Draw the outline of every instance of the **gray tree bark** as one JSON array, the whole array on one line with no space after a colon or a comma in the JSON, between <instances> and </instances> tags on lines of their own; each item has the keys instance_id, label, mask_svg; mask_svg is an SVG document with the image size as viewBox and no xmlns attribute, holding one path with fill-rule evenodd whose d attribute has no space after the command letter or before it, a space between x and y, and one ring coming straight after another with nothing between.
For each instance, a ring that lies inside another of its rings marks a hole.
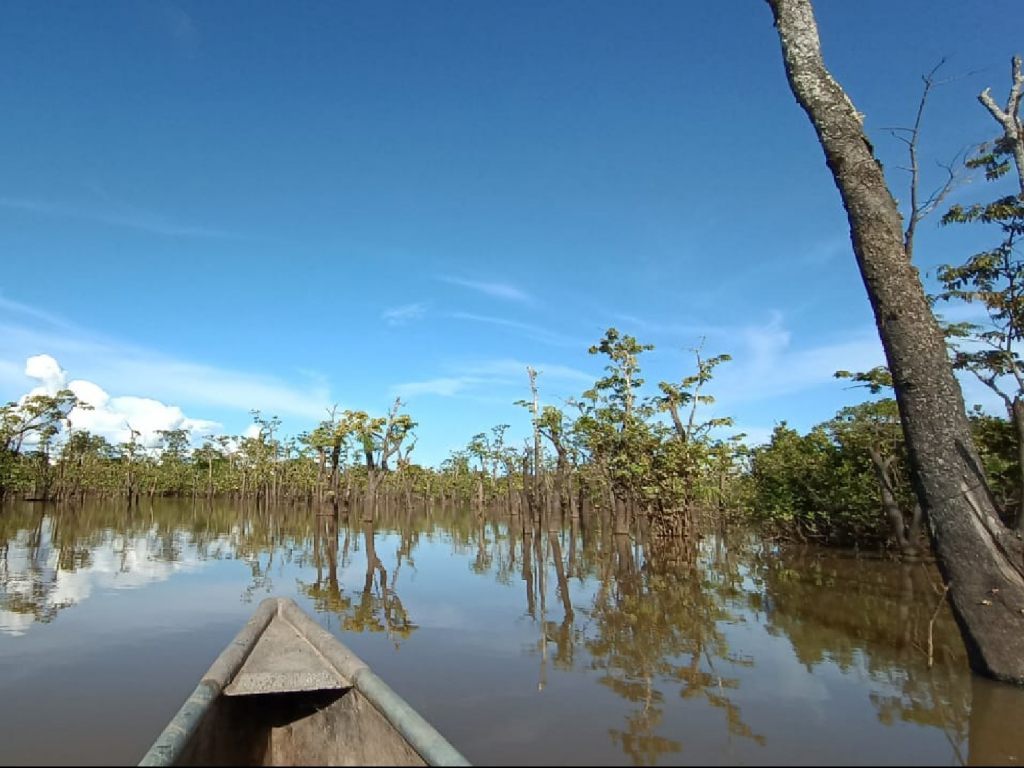
<instances>
[{"instance_id":1,"label":"gray tree bark","mask_svg":"<svg viewBox=\"0 0 1024 768\"><path fill-rule=\"evenodd\" d=\"M1004 130L1003 139L1013 156L1019 181L1020 193L1024 196L1024 127L1019 116L1020 105L1024 91L1024 69L1022 69L1022 60L1020 56L1014 56L1011 61L1011 87L1005 111L1000 109L990 95L990 89L986 88L977 98Z\"/></svg>"},{"instance_id":2,"label":"gray tree bark","mask_svg":"<svg viewBox=\"0 0 1024 768\"><path fill-rule=\"evenodd\" d=\"M893 380L909 456L912 481L928 523L929 532L948 590L948 595L974 672L1003 681L1024 684L1024 561L1020 539L998 519L966 415L961 389L952 369L944 336L931 310L918 273L904 250L901 215L862 127L862 116L824 65L815 18L810 0L768 0L780 38L787 78L796 99L811 120L847 212L853 248L874 314Z\"/></svg>"}]
</instances>

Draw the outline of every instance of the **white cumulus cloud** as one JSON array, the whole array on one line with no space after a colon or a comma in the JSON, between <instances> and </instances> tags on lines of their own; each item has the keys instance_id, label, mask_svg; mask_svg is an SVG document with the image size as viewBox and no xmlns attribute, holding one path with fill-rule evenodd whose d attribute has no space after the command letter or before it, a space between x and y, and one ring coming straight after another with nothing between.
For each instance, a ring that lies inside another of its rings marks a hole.
<instances>
[{"instance_id":1,"label":"white cumulus cloud","mask_svg":"<svg viewBox=\"0 0 1024 768\"><path fill-rule=\"evenodd\" d=\"M140 433L139 442L148 447L155 447L160 441L159 430L187 429L195 439L222 426L216 422L187 417L179 407L167 405L155 399L135 396L112 396L97 384L84 380L68 380L67 373L51 355L41 354L28 358L24 371L26 376L38 382L23 398L38 394L53 395L62 389L70 389L88 408L76 407L68 414L72 429L83 430L99 435L116 444L130 440L130 429Z\"/></svg>"},{"instance_id":2,"label":"white cumulus cloud","mask_svg":"<svg viewBox=\"0 0 1024 768\"><path fill-rule=\"evenodd\" d=\"M0 385L1 401L10 400L25 389L24 362L42 349L82 377L95 382L116 382L121 392L139 392L163 402L181 402L191 408L206 407L236 411L258 409L265 413L319 420L336 401L331 395L328 380L314 371L299 371L303 380L291 381L278 374L263 374L193 362L97 334L43 310L7 299L0 288ZM37 372L47 376L55 373L38 360L33 366L43 366Z\"/></svg>"}]
</instances>

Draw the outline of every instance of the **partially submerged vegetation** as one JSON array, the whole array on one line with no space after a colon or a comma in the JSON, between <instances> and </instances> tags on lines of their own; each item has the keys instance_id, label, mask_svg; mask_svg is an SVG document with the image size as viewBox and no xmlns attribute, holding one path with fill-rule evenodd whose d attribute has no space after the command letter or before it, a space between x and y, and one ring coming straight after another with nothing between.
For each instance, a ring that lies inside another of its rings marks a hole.
<instances>
[{"instance_id":1,"label":"partially submerged vegetation","mask_svg":"<svg viewBox=\"0 0 1024 768\"><path fill-rule=\"evenodd\" d=\"M787 79L794 97L811 122L847 214L854 254L876 321L898 405L912 485L927 519L931 543L946 584L946 593L964 636L973 671L1004 681L1024 685L1024 544L1018 532L1003 523L966 410L962 390L951 366L946 334L931 306L913 259L913 228L929 207L917 198L917 128L911 129L911 208L907 225L863 127L863 117L825 65L810 0L767 0L779 35ZM1012 60L1012 81L1005 111L997 106L986 88L978 98L1003 129L995 145L994 168L1008 170L1011 157L1019 175L1020 193L1006 197L1007 204L996 206L999 215L987 217L1004 223L1004 246L991 253L1012 260L1020 207L1024 199L1024 136L1019 113L1024 81L1019 55ZM1013 278L1008 287L999 271L970 267L954 278L970 285L966 293L993 308L993 294L1012 295ZM1014 372L1006 364L1018 357L1010 342L980 362L997 378ZM1009 300L994 308L998 318L1011 317L1018 311Z\"/></svg>"},{"instance_id":2,"label":"partially submerged vegetation","mask_svg":"<svg viewBox=\"0 0 1024 768\"><path fill-rule=\"evenodd\" d=\"M260 503L299 503L363 509L371 517L376 500L495 507L562 520L595 509L619 535L633 533L639 523L656 538L688 537L705 524L755 524L774 538L860 548L886 548L913 558L929 547L921 506L913 488L904 428L889 369L883 366L866 372L837 371L835 376L861 388L867 398L801 434L781 420L766 445L749 446L743 434L729 434L732 418L709 415L716 367L732 360L729 354L706 355L702 343L692 349L693 370L678 381L646 385L641 368L655 347L613 327L588 351L605 361L605 375L560 407L542 403L537 370L524 370L531 397L519 401L532 428L532 439L521 445L507 440L508 424L496 425L474 436L436 468L414 462L417 423L399 398L385 414L334 410L312 430L293 436L281 434L279 418L252 411L254 429L247 435L196 435L183 428L160 431L158 445L144 445L129 424L129 440L115 444L68 421L73 408L89 408L68 389L52 395L36 394L0 407L0 495L74 503L88 497L123 498L134 504L142 497L232 498ZM1015 344L1024 334L1024 303L1016 243L1024 232L1024 207L1018 194L982 205L950 207L943 222L979 222L998 226L1001 236L994 248L938 270L943 290L933 301L982 302L993 322L987 327L963 323L946 325L952 365L975 374L1005 400L1006 416L989 414L976 407L967 416L1002 523L1020 529L1024 499L1021 454L1024 449L1024 372ZM966 162L996 181L1010 171L1015 149L1005 138L985 144ZM909 236L920 217L916 213L906 231Z\"/></svg>"},{"instance_id":3,"label":"partially submerged vegetation","mask_svg":"<svg viewBox=\"0 0 1024 768\"><path fill-rule=\"evenodd\" d=\"M727 435L732 419L706 416L715 367L730 360L726 353L706 358L698 345L692 375L644 389L642 357L655 348L611 327L589 351L604 358L606 375L561 407L541 403L536 371L527 368L531 398L520 402L529 412L533 440L520 447L506 442L504 423L478 434L436 468L413 463L416 423L398 399L384 416L358 411L333 412L313 430L290 438L280 435L280 421L254 411L254 436L195 436L182 429L165 430L156 448L141 445L137 431L119 445L70 426L67 415L79 403L71 391L31 397L0 409L0 497L15 494L48 500L77 501L88 495L122 496L132 503L147 496L235 497L265 503L292 502L362 509L370 521L379 498L474 505L479 510L496 504L551 525L596 509L616 535L631 535L641 527L655 539L667 542L696 537L704 524L754 523L773 536L846 546L889 547L911 559L930 546L940 565L976 671L1024 683L1024 565L1024 458L1024 368L1016 345L1024 335L1024 295L1018 249L1024 230L1024 133L1019 115L1024 83L1020 56L1013 59L1007 106L999 107L986 89L977 97L1002 130L966 163L997 183L1016 174L1018 190L984 204L951 207L943 223L982 223L999 229L994 245L962 263L939 268L940 294L928 297L913 262L916 226L945 198L950 182L923 201L918 194L917 144L923 108L935 74L927 76L916 122L904 138L910 150L910 208L903 217L853 104L825 67L809 0L767 0L778 31L789 85L813 125L848 214L852 243L885 350L887 366L864 372L839 371L836 375L864 386L871 396L801 435L781 422L766 445L750 447L741 435ZM966 409L954 369L972 372L1004 401L1006 416ZM932 308L937 301L978 302L988 313L989 325L943 324Z\"/></svg>"},{"instance_id":4,"label":"partially submerged vegetation","mask_svg":"<svg viewBox=\"0 0 1024 768\"><path fill-rule=\"evenodd\" d=\"M315 429L293 436L281 434L279 419L252 412L255 434L248 436L196 436L183 429L162 431L157 447L143 447L138 431L119 444L68 424L68 415L79 402L71 391L35 396L0 408L0 485L6 495L66 502L95 498L138 500L145 497L228 498L259 504L307 504L373 515L374 502L496 508L560 522L595 512L617 534L632 534L638 524L656 538L696 537L706 526L755 525L772 538L858 548L886 548L914 557L929 546L911 485L899 414L886 369L836 375L863 387L867 399L802 434L781 422L765 445L747 446L743 434L728 434L732 419L705 415L713 403L713 370L730 360L729 355L705 356L701 348L693 348L694 371L677 382L644 383L641 363L655 348L613 328L589 352L606 359L606 375L561 407L541 404L537 371L525 371L533 397L520 401L536 437L520 445L507 440L507 423L477 434L435 468L414 462L417 424L399 399L384 416L358 411L331 412ZM1021 496L1017 435L1009 419L976 411L970 415L976 438L1007 523L1013 525Z\"/></svg>"}]
</instances>

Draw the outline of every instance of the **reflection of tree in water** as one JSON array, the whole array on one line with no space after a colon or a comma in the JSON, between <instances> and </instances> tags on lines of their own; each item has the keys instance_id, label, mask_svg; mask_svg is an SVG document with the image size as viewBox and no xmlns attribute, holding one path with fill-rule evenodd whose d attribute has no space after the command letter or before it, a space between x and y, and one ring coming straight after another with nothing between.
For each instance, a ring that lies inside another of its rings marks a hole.
<instances>
[{"instance_id":1,"label":"reflection of tree in water","mask_svg":"<svg viewBox=\"0 0 1024 768\"><path fill-rule=\"evenodd\" d=\"M10 529L3 538L3 545L0 549L0 610L31 617L33 622L48 623L54 619L61 610L73 604L72 600L56 601L51 598L56 589L56 580L59 569L48 567L51 556L50 536L45 516L40 513L31 524L19 529L10 525L10 516L0 515L0 523L5 522ZM14 556L20 567L11 567L12 545L20 556ZM61 553L57 553L57 562L62 561Z\"/></svg>"},{"instance_id":2,"label":"reflection of tree in water","mask_svg":"<svg viewBox=\"0 0 1024 768\"><path fill-rule=\"evenodd\" d=\"M401 568L401 559L396 563L390 587L388 583L388 574L376 551L374 529L371 521L363 524L367 568L360 600L355 606L353 612L344 618L343 627L351 631L386 632L398 648L400 640L408 637L417 627L410 619L405 608L395 590Z\"/></svg>"},{"instance_id":3,"label":"reflection of tree in water","mask_svg":"<svg viewBox=\"0 0 1024 768\"><path fill-rule=\"evenodd\" d=\"M493 551L491 560L493 572L497 583L507 586L512 586L517 560L517 526L510 523L502 528L495 522L493 528ZM506 540L505 546L501 546L502 539Z\"/></svg>"},{"instance_id":4,"label":"reflection of tree in water","mask_svg":"<svg viewBox=\"0 0 1024 768\"><path fill-rule=\"evenodd\" d=\"M251 602L256 594L261 592L265 595L270 595L273 590L273 580L271 576L271 570L273 566L278 545L283 538L279 529L280 521L274 510L257 508L252 516L265 523L267 534L264 538L254 540L252 544L259 543L249 551L244 552L242 558L250 568L252 575L252 581L246 588L242 598L243 602ZM267 561L265 565L260 561L264 552L267 556Z\"/></svg>"},{"instance_id":5,"label":"reflection of tree in water","mask_svg":"<svg viewBox=\"0 0 1024 768\"><path fill-rule=\"evenodd\" d=\"M265 507L246 506L235 513L235 558L244 562L251 569L251 580L242 597L244 602L251 602L257 593L272 594L274 590L272 572L275 565L281 567L289 563L306 567L316 556L311 552L310 529L319 532L318 527L321 516L308 509L269 506Z\"/></svg>"},{"instance_id":6,"label":"reflection of tree in water","mask_svg":"<svg viewBox=\"0 0 1024 768\"><path fill-rule=\"evenodd\" d=\"M477 516L477 550L472 567L475 574L483 574L490 571L493 564L493 553L492 548L488 546L489 543L486 528L486 521L482 514Z\"/></svg>"},{"instance_id":7,"label":"reflection of tree in water","mask_svg":"<svg viewBox=\"0 0 1024 768\"><path fill-rule=\"evenodd\" d=\"M750 666L752 661L731 656L724 634L718 631L718 623L732 618L727 607L733 593L732 579L716 578L696 548L691 548L685 561L675 556L671 569L659 568L656 560L638 568L630 538L617 535L608 556L593 605L587 612L593 623L586 645L592 657L592 668L605 672L600 682L636 706L622 731L611 730L611 738L631 759L634 765L654 765L662 755L683 750L680 742L660 736L655 731L662 721L666 687L678 685L682 699L704 698L710 706L724 710L728 732L764 744L764 737L754 734L742 719L739 708L726 693L739 687L739 680L723 677L714 665L717 658L734 665Z\"/></svg>"},{"instance_id":8,"label":"reflection of tree in water","mask_svg":"<svg viewBox=\"0 0 1024 768\"><path fill-rule=\"evenodd\" d=\"M273 590L272 569L281 563L304 563L311 554L309 538L313 516L308 510L291 508L254 509L221 499L212 503L162 499L130 507L121 499L96 499L80 505L18 503L6 506L0 517L0 610L28 617L28 623L52 621L62 609L78 602L80 597L59 598L64 575L87 570L104 579L131 574L166 578L179 565L228 558L245 563L253 575L241 598L250 601L256 593Z\"/></svg>"},{"instance_id":9,"label":"reflection of tree in water","mask_svg":"<svg viewBox=\"0 0 1024 768\"><path fill-rule=\"evenodd\" d=\"M273 565L274 555L272 550L264 567L259 557L250 558L247 562L252 574L251 582L246 587L242 596L242 601L249 604L259 592L268 596L273 590L273 581L270 571Z\"/></svg>"},{"instance_id":10,"label":"reflection of tree in water","mask_svg":"<svg viewBox=\"0 0 1024 768\"><path fill-rule=\"evenodd\" d=\"M573 609L565 565L562 558L561 542L557 533L548 531L547 538L551 554L551 560L555 567L557 591L563 610L562 622L546 621L544 629L544 643L554 643L555 651L552 657L552 663L557 668L573 670L575 657L574 652L577 639L577 633L574 628L575 613Z\"/></svg>"},{"instance_id":11,"label":"reflection of tree in water","mask_svg":"<svg viewBox=\"0 0 1024 768\"><path fill-rule=\"evenodd\" d=\"M252 576L241 597L244 602L274 590L273 572L286 564L317 568L316 582L303 586L319 610L342 616L347 629L386 632L397 642L415 628L394 588L404 563L413 568L411 554L426 519L401 518L398 563L391 578L376 553L372 528L366 531L367 579L358 600L343 595L338 580L338 527L335 519L304 508L238 506L229 500L197 504L180 500L163 500L130 508L120 501L95 501L75 507L10 505L0 517L0 610L28 617L28 623L50 621L77 599L57 601L59 575L92 567L101 549L113 556L121 573L158 568L163 564L230 558L246 564ZM350 533L346 524L340 562L343 567L348 558Z\"/></svg>"},{"instance_id":12,"label":"reflection of tree in water","mask_svg":"<svg viewBox=\"0 0 1024 768\"><path fill-rule=\"evenodd\" d=\"M547 668L549 661L556 669L573 670L575 657L574 652L581 634L574 626L574 613L558 531L543 532L534 526L528 515L515 518L509 526L507 556L498 556L497 561L505 573L499 572L498 578L501 583L508 583L509 575L517 560L521 563L521 576L526 589L527 615L537 624L538 636L535 646L541 659L537 689L543 690L547 683ZM562 607L562 618L560 622L548 618L547 595L547 567L549 551L556 578L556 592ZM517 556L517 539L521 548Z\"/></svg>"},{"instance_id":13,"label":"reflection of tree in water","mask_svg":"<svg viewBox=\"0 0 1024 768\"><path fill-rule=\"evenodd\" d=\"M338 581L339 555L339 536L337 522L333 515L323 514L317 516L314 531L313 563L316 571L316 580L311 584L300 584L302 592L311 599L317 613L345 615L351 608L351 599L343 594ZM350 532L346 526L344 534L344 544L341 548L340 562L342 567L347 566L350 541ZM325 561L327 572L325 577L324 570Z\"/></svg>"},{"instance_id":14,"label":"reflection of tree in water","mask_svg":"<svg viewBox=\"0 0 1024 768\"><path fill-rule=\"evenodd\" d=\"M944 597L939 574L932 565L896 563L876 558L815 550L792 550L782 553L762 553L757 573L764 586L763 608L771 634L788 637L796 656L809 669L830 662L845 672L863 668L877 686L870 696L881 723L907 722L943 729L956 754L961 754L967 739L971 704L971 678L961 637ZM929 667L929 647L933 661Z\"/></svg>"},{"instance_id":15,"label":"reflection of tree in water","mask_svg":"<svg viewBox=\"0 0 1024 768\"><path fill-rule=\"evenodd\" d=\"M56 579L58 571L45 567L45 559L38 556L43 550L33 548L29 550L28 562L15 574L9 566L10 544L6 542L0 551L0 610L31 617L33 622L48 623L54 620L60 611L74 604L73 598L57 601L52 598L56 588Z\"/></svg>"},{"instance_id":16,"label":"reflection of tree in water","mask_svg":"<svg viewBox=\"0 0 1024 768\"><path fill-rule=\"evenodd\" d=\"M971 675L970 742L967 762L971 765L981 766L992 765L1024 765L1024 741L1020 734L1021 723L1024 718L1024 691L1021 687Z\"/></svg>"},{"instance_id":17,"label":"reflection of tree in water","mask_svg":"<svg viewBox=\"0 0 1024 768\"><path fill-rule=\"evenodd\" d=\"M539 688L544 686L548 661L555 667L573 671L580 646L590 652L590 667L603 673L600 683L634 705L622 729L610 730L610 738L637 765L654 765L663 755L681 752L682 744L657 732L663 721L666 694L677 691L683 699L702 697L712 707L723 709L729 733L764 743L741 719L739 707L732 702L728 692L737 688L739 681L724 677L715 667L716 658L732 664L748 665L752 662L732 656L716 624L731 617L726 606L739 595L739 567L730 559L707 563L716 553L687 550L685 560L674 559L671 569L658 569L652 562L640 568L637 562L644 552L625 536L575 540L579 532L577 525L570 527L568 547L564 546L565 531L542 530L525 516L521 522L514 517L508 527L507 547L493 560L505 573L498 573L499 581L506 582L517 563L526 589L526 611L541 629L537 647L541 660ZM597 583L598 589L591 606L581 608L572 601L569 577ZM551 568L561 608L561 619L547 620L546 578ZM717 573L728 565L731 573Z\"/></svg>"},{"instance_id":18,"label":"reflection of tree in water","mask_svg":"<svg viewBox=\"0 0 1024 768\"><path fill-rule=\"evenodd\" d=\"M433 510L429 515L381 514L376 529L401 536L394 568L378 555L373 528L358 529L306 508L251 509L228 502L206 505L157 500L151 508L126 509L120 504L86 504L74 509L13 507L0 516L0 610L20 612L29 621L50 621L61 611L57 575L78 569L109 566L111 553L115 572L183 561L230 558L244 562L253 570L252 592L266 588L274 569L285 563L298 565L312 582L299 585L319 613L338 616L347 630L387 633L396 643L416 629L395 590L402 571L411 568L417 542L440 534L466 557L469 569L511 586L526 585L526 613L535 623L541 685L548 667L574 672L587 665L600 673L602 684L629 703L629 711L609 736L634 764L653 764L681 751L684 745L665 736L665 713L677 713L682 699L720 709L730 732L763 743L746 725L733 701L738 682L727 671L750 662L734 658L717 628L739 609L790 643L807 670L826 664L870 678L871 700L881 723L905 722L943 728L954 748L972 764L1024 762L1016 725L1024 714L1024 691L993 682L991 691L968 673L963 647L947 607L932 618L941 596L938 575L922 567L827 552L774 551L708 538L696 550L683 548L668 554L586 525L555 530L524 515L502 515L483 524L472 512ZM356 587L343 590L339 576L360 551L366 554L366 575ZM935 664L927 665L930 627Z\"/></svg>"},{"instance_id":19,"label":"reflection of tree in water","mask_svg":"<svg viewBox=\"0 0 1024 768\"><path fill-rule=\"evenodd\" d=\"M0 516L0 610L29 618L28 623L50 623L62 610L78 603L83 596L74 590L60 599L56 596L67 592L67 582L63 576L81 571L91 571L108 576L132 573L163 562L172 563L182 560L191 542L187 537L167 526L160 526L152 515L138 510L129 510L122 504L96 504L77 508L54 504L35 505L22 503L6 506ZM188 554L189 558L202 559L207 555L197 544ZM116 570L109 567L112 559L118 564Z\"/></svg>"},{"instance_id":20,"label":"reflection of tree in water","mask_svg":"<svg viewBox=\"0 0 1024 768\"><path fill-rule=\"evenodd\" d=\"M314 540L314 560L317 576L313 584L300 584L301 590L312 599L317 612L338 615L343 630L355 632L385 632L396 647L418 627L413 623L396 591L396 587L404 559L403 553L411 552L412 538L403 534L395 568L389 582L389 574L377 553L373 522L363 522L364 546L366 558L366 575L357 599L344 594L338 581L339 553L339 536L337 523L333 516L323 515L317 517ZM350 531L346 525L344 534L345 542L342 551L342 566L347 565L350 542ZM327 566L325 575L323 566L325 561Z\"/></svg>"}]
</instances>

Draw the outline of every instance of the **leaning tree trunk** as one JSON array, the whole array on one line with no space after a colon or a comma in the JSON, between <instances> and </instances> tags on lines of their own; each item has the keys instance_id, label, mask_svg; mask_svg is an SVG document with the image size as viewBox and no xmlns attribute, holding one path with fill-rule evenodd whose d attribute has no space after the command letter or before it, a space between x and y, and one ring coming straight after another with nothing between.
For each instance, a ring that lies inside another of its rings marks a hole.
<instances>
[{"instance_id":1,"label":"leaning tree trunk","mask_svg":"<svg viewBox=\"0 0 1024 768\"><path fill-rule=\"evenodd\" d=\"M902 236L902 219L851 100L825 68L810 0L768 0L778 29L787 76L794 95L813 123L848 216L854 253L869 297L892 376L908 451L913 484L927 519L932 542L949 589L948 593L974 672L1009 682L1024 683L1024 573L1020 543L1001 522L992 502L965 411L962 392L952 370L943 334L932 312L917 271L905 253Z\"/></svg>"}]
</instances>

